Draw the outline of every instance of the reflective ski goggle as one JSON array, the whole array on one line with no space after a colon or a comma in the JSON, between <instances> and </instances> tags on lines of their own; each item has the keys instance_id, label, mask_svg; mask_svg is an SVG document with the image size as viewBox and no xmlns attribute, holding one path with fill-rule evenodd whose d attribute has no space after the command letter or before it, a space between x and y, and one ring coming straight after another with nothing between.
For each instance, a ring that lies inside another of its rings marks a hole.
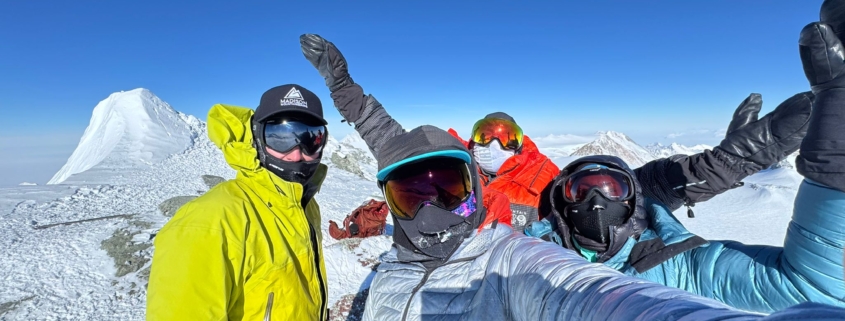
<instances>
[{"instance_id":1,"label":"reflective ski goggle","mask_svg":"<svg viewBox=\"0 0 845 321\"><path fill-rule=\"evenodd\" d=\"M276 151L283 153L291 151L296 147L299 147L302 153L308 155L314 155L319 153L326 144L328 135L326 126L322 125L310 125L304 122L290 118L284 118L267 121L264 126L264 139L266 146Z\"/></svg>"},{"instance_id":2,"label":"reflective ski goggle","mask_svg":"<svg viewBox=\"0 0 845 321\"><path fill-rule=\"evenodd\" d=\"M423 206L436 206L441 208L466 217L474 211L475 202L467 202L474 194L473 192L469 167L463 160L449 157L433 157L403 165L393 171L386 177L382 187L386 202L394 215L400 219L413 219L418 209ZM472 209L462 208L470 205Z\"/></svg>"},{"instance_id":3,"label":"reflective ski goggle","mask_svg":"<svg viewBox=\"0 0 845 321\"><path fill-rule=\"evenodd\" d=\"M623 171L611 168L598 164L590 164L583 167L578 171L572 174L564 183L563 194L565 200L572 203L578 203L588 199L596 192L600 193L608 199L612 201L623 201L632 198L634 193L633 183L630 176Z\"/></svg>"},{"instance_id":4,"label":"reflective ski goggle","mask_svg":"<svg viewBox=\"0 0 845 321\"><path fill-rule=\"evenodd\" d=\"M521 128L516 123L503 119L489 118L485 118L476 122L473 127L471 140L475 143L484 146L488 145L493 139L497 139L504 149L515 150L522 146L523 140L523 133Z\"/></svg>"}]
</instances>

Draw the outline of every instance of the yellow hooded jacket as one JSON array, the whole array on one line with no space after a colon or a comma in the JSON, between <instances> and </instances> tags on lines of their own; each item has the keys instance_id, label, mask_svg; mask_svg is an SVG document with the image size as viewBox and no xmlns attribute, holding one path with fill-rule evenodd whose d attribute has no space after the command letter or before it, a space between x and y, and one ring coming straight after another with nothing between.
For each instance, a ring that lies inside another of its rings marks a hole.
<instances>
[{"instance_id":1,"label":"yellow hooded jacket","mask_svg":"<svg viewBox=\"0 0 845 321\"><path fill-rule=\"evenodd\" d=\"M301 184L284 181L260 166L250 130L251 109L217 104L208 113L208 135L212 142L222 150L226 160L237 172L237 177L216 186L200 197L183 206L155 237L155 248L148 288L146 320L325 320L327 295L325 266L322 257L319 206L313 199L302 209L303 188ZM327 169L322 163L311 181L318 189L325 177Z\"/></svg>"}]
</instances>

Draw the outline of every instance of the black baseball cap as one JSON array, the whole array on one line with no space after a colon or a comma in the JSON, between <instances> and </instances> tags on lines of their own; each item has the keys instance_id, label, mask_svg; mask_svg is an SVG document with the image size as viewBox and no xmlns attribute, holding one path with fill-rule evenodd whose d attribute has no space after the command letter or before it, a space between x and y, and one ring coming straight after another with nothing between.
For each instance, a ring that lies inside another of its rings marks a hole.
<instances>
[{"instance_id":1,"label":"black baseball cap","mask_svg":"<svg viewBox=\"0 0 845 321\"><path fill-rule=\"evenodd\" d=\"M253 117L257 122L261 122L280 113L289 113L306 115L310 116L324 125L328 125L326 121L323 117L323 113L321 101L314 93L299 85L293 84L286 84L269 89L263 94Z\"/></svg>"}]
</instances>

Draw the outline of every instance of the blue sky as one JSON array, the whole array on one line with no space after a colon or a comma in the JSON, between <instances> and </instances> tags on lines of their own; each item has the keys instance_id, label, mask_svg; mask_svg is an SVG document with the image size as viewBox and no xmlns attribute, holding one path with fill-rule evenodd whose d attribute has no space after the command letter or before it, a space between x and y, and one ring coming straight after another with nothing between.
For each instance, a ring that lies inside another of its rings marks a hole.
<instances>
[{"instance_id":1,"label":"blue sky","mask_svg":"<svg viewBox=\"0 0 845 321\"><path fill-rule=\"evenodd\" d=\"M798 56L797 39L802 26L817 19L821 0L805 0L619 1L320 1L294 2L267 1L8 1L0 5L0 121L0 186L26 181L45 183L66 161L87 126L93 107L112 92L146 87L180 111L204 119L210 105L224 103L255 107L263 90L285 83L298 83L317 93L323 101L331 132L340 137L351 131L334 109L323 81L299 51L298 35L317 32L336 44L348 60L353 79L376 96L406 128L427 124L456 128L465 136L475 120L492 111L508 111L531 137L552 134L590 134L601 129L625 132L643 146L656 141L718 144L716 136L685 134L726 128L734 108L751 92L763 93L765 113L796 92L809 90Z\"/></svg>"}]
</instances>

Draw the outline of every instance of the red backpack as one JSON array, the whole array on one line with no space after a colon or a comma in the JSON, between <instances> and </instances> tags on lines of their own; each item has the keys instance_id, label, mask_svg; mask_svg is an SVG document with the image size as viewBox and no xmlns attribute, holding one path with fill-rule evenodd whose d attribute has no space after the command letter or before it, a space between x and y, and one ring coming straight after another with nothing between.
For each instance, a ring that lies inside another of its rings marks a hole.
<instances>
[{"instance_id":1,"label":"red backpack","mask_svg":"<svg viewBox=\"0 0 845 321\"><path fill-rule=\"evenodd\" d=\"M340 229L336 222L330 220L329 234L335 239L356 238L361 238L383 234L384 229L386 225L386 218L389 212L387 204L383 201L378 201L374 199L370 199L369 201L355 209L351 214L347 216L343 222L344 229Z\"/></svg>"}]
</instances>

